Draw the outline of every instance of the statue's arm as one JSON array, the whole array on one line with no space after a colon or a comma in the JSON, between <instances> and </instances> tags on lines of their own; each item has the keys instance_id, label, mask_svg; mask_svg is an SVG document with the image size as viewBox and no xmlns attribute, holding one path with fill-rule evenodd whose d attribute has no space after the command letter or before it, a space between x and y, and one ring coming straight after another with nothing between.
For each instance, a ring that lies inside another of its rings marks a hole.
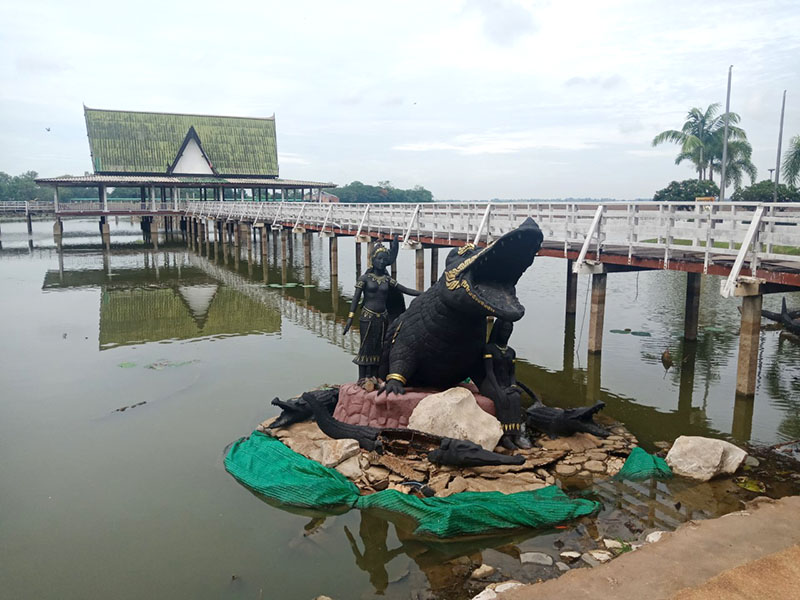
<instances>
[{"instance_id":1,"label":"statue's arm","mask_svg":"<svg viewBox=\"0 0 800 600\"><path fill-rule=\"evenodd\" d=\"M411 288L404 286L398 282L392 280L396 289L402 293L408 295L415 296L419 296L422 292L422 291Z\"/></svg>"},{"instance_id":2,"label":"statue's arm","mask_svg":"<svg viewBox=\"0 0 800 600\"><path fill-rule=\"evenodd\" d=\"M363 285L363 281L359 279L355 287L355 292L351 304L350 309L343 333L346 334L349 330L352 325L353 320L355 312L358 306L362 293Z\"/></svg>"}]
</instances>

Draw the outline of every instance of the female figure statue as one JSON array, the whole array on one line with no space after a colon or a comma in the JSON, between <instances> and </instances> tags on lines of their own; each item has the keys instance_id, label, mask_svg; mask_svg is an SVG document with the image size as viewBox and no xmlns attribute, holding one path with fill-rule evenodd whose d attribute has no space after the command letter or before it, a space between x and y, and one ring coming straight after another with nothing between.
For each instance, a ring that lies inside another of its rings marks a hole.
<instances>
[{"instance_id":1,"label":"female figure statue","mask_svg":"<svg viewBox=\"0 0 800 600\"><path fill-rule=\"evenodd\" d=\"M484 376L479 386L480 392L495 403L496 415L504 431L500 444L509 449L521 448L526 449L531 448L531 443L523 428L521 401L521 395L524 390L538 402L538 398L527 387L517 382L515 375L515 350L507 345L513 329L513 322L497 319L494 324L488 341L484 348L483 364Z\"/></svg>"},{"instance_id":2,"label":"female figure statue","mask_svg":"<svg viewBox=\"0 0 800 600\"><path fill-rule=\"evenodd\" d=\"M377 241L371 255L372 266L358 279L344 331L345 334L350 328L362 294L364 298L359 320L361 344L358 354L353 361L359 368L359 380L371 377L376 377L381 356L384 338L390 322L406 309L402 294L417 296L422 292L401 285L387 274L387 267L395 261L400 244L396 238L391 242L389 250Z\"/></svg>"}]
</instances>

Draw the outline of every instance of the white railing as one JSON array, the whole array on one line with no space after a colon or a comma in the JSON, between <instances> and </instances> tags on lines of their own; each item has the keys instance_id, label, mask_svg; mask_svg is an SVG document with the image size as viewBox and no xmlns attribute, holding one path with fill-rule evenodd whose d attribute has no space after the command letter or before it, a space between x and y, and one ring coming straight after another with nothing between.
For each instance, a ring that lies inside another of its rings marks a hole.
<instances>
[{"instance_id":1,"label":"white railing","mask_svg":"<svg viewBox=\"0 0 800 600\"><path fill-rule=\"evenodd\" d=\"M188 202L187 215L268 223L280 226L335 230L348 233L401 235L407 247L415 247L421 237L433 243L465 242L478 239L490 242L519 225L525 218L532 217L543 231L547 248L563 248L565 256L568 250L581 249L574 268L579 272L592 272L604 250L613 248L615 254L626 253L630 265L639 251L657 249L664 269L670 268L670 262L688 252L702 257L705 271L717 259L732 261L736 267L725 294L730 293L745 264L752 268L766 261L783 261L800 270L800 257L789 253L800 247L800 204L611 202L603 204L559 202L500 203L362 204L331 204L288 202Z\"/></svg>"},{"instance_id":2,"label":"white railing","mask_svg":"<svg viewBox=\"0 0 800 600\"><path fill-rule=\"evenodd\" d=\"M7 201L5 202L0 202L0 214L23 214L47 212L54 212L54 206L52 202L40 201Z\"/></svg>"},{"instance_id":3,"label":"white railing","mask_svg":"<svg viewBox=\"0 0 800 600\"><path fill-rule=\"evenodd\" d=\"M145 201L116 201L109 199L105 208L101 201L60 202L58 213L63 215L87 213L106 212L110 214L119 214L161 212L184 212L187 207L187 201L178 201L176 210L175 202L170 200L163 202L159 200L155 204L149 198ZM52 203L50 205L52 213Z\"/></svg>"}]
</instances>

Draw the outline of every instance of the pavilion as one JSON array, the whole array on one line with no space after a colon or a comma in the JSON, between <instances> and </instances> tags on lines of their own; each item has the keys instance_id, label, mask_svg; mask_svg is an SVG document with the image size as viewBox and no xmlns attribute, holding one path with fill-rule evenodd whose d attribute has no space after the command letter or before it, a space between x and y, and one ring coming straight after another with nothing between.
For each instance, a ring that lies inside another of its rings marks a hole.
<instances>
[{"instance_id":1,"label":"pavilion","mask_svg":"<svg viewBox=\"0 0 800 600\"><path fill-rule=\"evenodd\" d=\"M97 213L114 212L114 202L109 212L107 188L139 188L140 203L136 212L125 206L124 212L159 213L178 211L180 202L189 193L198 194L200 200L246 199L256 201L320 199L323 188L337 187L332 183L279 179L279 173L274 115L267 118L237 117L168 113L104 110L84 107L87 132L94 174L89 175L37 179L38 184L54 187L55 212L59 213L58 187L98 187Z\"/></svg>"}]
</instances>

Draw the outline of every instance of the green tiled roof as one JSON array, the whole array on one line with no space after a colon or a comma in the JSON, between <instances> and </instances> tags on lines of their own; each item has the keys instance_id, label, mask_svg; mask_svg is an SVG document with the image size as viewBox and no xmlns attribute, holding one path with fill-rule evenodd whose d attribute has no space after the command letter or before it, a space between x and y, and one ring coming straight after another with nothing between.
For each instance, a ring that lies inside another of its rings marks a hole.
<instances>
[{"instance_id":1,"label":"green tiled roof","mask_svg":"<svg viewBox=\"0 0 800 600\"><path fill-rule=\"evenodd\" d=\"M277 151L274 118L250 118L102 110L85 108L86 125L95 173L131 173L164 174L173 162L191 126L196 131L204 151L219 175L254 175L272 177L278 177Z\"/></svg>"}]
</instances>

